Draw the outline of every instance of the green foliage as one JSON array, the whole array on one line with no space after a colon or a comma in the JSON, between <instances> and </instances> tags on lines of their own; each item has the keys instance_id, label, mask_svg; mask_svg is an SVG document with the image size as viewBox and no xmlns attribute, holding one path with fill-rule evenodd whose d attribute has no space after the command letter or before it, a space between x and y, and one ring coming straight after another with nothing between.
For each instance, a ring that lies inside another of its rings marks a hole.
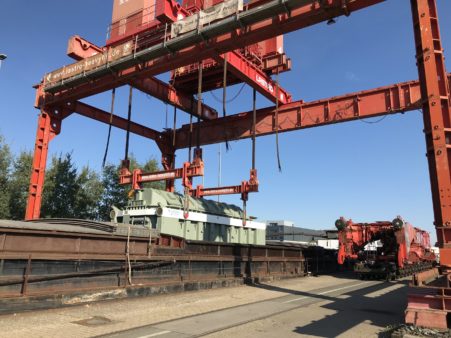
<instances>
[{"instance_id":1,"label":"green foliage","mask_svg":"<svg viewBox=\"0 0 451 338\"><path fill-rule=\"evenodd\" d=\"M16 220L20 220L24 219L29 187L29 183L31 174L33 156L31 152L22 151L14 161L12 175L9 184L10 197L9 204L10 217Z\"/></svg>"},{"instance_id":2,"label":"green foliage","mask_svg":"<svg viewBox=\"0 0 451 338\"><path fill-rule=\"evenodd\" d=\"M57 158L52 158L52 163L46 175L46 182L44 186L43 197L43 201L41 211L41 218L72 218L77 216L76 213L77 194L79 190L79 186L77 180L77 170L72 162L71 154L66 154L64 158L61 155Z\"/></svg>"},{"instance_id":3,"label":"green foliage","mask_svg":"<svg viewBox=\"0 0 451 338\"><path fill-rule=\"evenodd\" d=\"M57 157L53 157L46 173L41 211L41 218L76 218L108 221L112 206L123 208L128 203L128 193L131 187L119 185L119 166L107 164L100 174L85 166L79 172L72 160L71 153ZM23 151L13 159L12 155L8 146L0 134L0 219L9 218L20 220L24 218L27 200L33 157L31 152ZM143 164L139 163L133 155L130 155L130 169L140 168L147 172L160 171L158 163L155 159L151 159ZM165 187L163 182L145 183L145 187L150 187L161 189Z\"/></svg>"},{"instance_id":4,"label":"green foliage","mask_svg":"<svg viewBox=\"0 0 451 338\"><path fill-rule=\"evenodd\" d=\"M127 188L118 184L119 180L119 167L109 164L108 164L103 168L102 175L102 182L101 182L103 190L100 199L98 203L98 211L99 219L106 221L110 220L109 214L113 205L119 208L123 208L127 203L128 198L127 193Z\"/></svg>"},{"instance_id":5,"label":"green foliage","mask_svg":"<svg viewBox=\"0 0 451 338\"><path fill-rule=\"evenodd\" d=\"M158 163L156 159L150 159L142 166L142 170L145 172L155 172L161 170ZM159 182L154 182L144 183L143 186L146 187L150 187L155 189L164 190L165 188L165 182L161 181L157 181Z\"/></svg>"},{"instance_id":6,"label":"green foliage","mask_svg":"<svg viewBox=\"0 0 451 338\"><path fill-rule=\"evenodd\" d=\"M0 218L10 218L9 205L10 195L9 184L9 180L11 168L12 158L9 146L5 143L4 139L0 134Z\"/></svg>"},{"instance_id":7,"label":"green foliage","mask_svg":"<svg viewBox=\"0 0 451 338\"><path fill-rule=\"evenodd\" d=\"M103 192L103 185L99 176L96 172L92 170L88 167L84 167L81 171L77 179L77 186L78 190L76 195L75 208L75 213L76 218L86 219L90 219L94 220L99 219L98 208L98 204Z\"/></svg>"}]
</instances>

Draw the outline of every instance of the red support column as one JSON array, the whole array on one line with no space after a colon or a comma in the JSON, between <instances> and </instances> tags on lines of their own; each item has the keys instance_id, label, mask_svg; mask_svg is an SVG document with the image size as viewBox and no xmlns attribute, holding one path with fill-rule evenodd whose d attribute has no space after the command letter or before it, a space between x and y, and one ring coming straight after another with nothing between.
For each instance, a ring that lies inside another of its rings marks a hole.
<instances>
[{"instance_id":1,"label":"red support column","mask_svg":"<svg viewBox=\"0 0 451 338\"><path fill-rule=\"evenodd\" d=\"M435 223L438 241L440 248L441 265L451 268L451 249L449 245L451 241L451 128L450 102L448 78L446 73L435 0L411 0L416 47L416 53L423 107L423 112L428 160L433 201Z\"/></svg>"},{"instance_id":2,"label":"red support column","mask_svg":"<svg viewBox=\"0 0 451 338\"><path fill-rule=\"evenodd\" d=\"M448 77L446 73L435 0L411 0L416 48L416 55L423 108L424 128L433 202L435 224L440 252L440 262L444 275L432 285L428 283L438 277L438 271L427 271L427 277L422 273L416 274L408 294L408 304L405 317L406 322L419 326L433 327L446 329L448 325L448 317L451 311L449 306L451 266L451 145L451 114ZM430 280L426 279L433 275Z\"/></svg>"},{"instance_id":3,"label":"red support column","mask_svg":"<svg viewBox=\"0 0 451 338\"><path fill-rule=\"evenodd\" d=\"M26 220L30 220L39 218L42 199L42 194L45 177L45 172L47 160L49 142L60 132L61 120L51 117L48 113L44 111L39 115L34 155L32 171L31 175L28 199L25 217Z\"/></svg>"}]
</instances>

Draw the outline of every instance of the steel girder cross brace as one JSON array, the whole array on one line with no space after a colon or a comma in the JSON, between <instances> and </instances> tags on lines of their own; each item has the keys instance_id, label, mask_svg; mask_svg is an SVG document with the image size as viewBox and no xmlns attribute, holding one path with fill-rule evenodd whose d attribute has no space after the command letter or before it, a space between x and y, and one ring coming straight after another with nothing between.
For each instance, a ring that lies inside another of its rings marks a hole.
<instances>
[{"instance_id":1,"label":"steel girder cross brace","mask_svg":"<svg viewBox=\"0 0 451 338\"><path fill-rule=\"evenodd\" d=\"M38 124L34 154L33 164L28 198L25 219L29 220L40 218L40 212L47 159L49 142L60 133L62 120L66 118L75 112L84 116L109 125L111 116L109 113L81 102L69 102L63 107L56 108L46 107L42 110L38 120ZM143 137L154 140L160 148L163 155L164 164L171 166L174 160L174 150L166 145L170 143L162 133L131 121L130 126L130 132ZM126 119L113 114L111 124L115 127L123 130L127 130L128 123Z\"/></svg>"},{"instance_id":2,"label":"steel girder cross brace","mask_svg":"<svg viewBox=\"0 0 451 338\"><path fill-rule=\"evenodd\" d=\"M436 0L411 0L416 48L416 54L423 107L424 128L426 143L434 211L434 216L440 253L441 266L451 269L451 221L451 130L450 97L448 78L446 73L437 14Z\"/></svg>"},{"instance_id":3,"label":"steel girder cross brace","mask_svg":"<svg viewBox=\"0 0 451 338\"><path fill-rule=\"evenodd\" d=\"M286 132L338 123L351 121L363 118L379 116L415 110L421 108L421 97L418 81L411 81L311 102L296 101L280 107L279 113L280 119L279 132ZM59 133L61 120L74 112L103 123L108 124L110 120L110 113L78 101L67 103L59 115L54 115L54 110L45 107L45 114L50 114L50 119L39 118L36 147L27 208L26 219L33 219L38 218L41 201L42 187L44 180L48 143L55 135ZM199 123L202 131L199 144L203 145L247 138L251 137L252 113L248 112ZM130 128L130 132L156 141L162 152L163 166L165 170L173 169L175 150L188 147L189 126L184 126L176 131L176 145L172 146L173 132L160 132L139 124L132 122ZM274 106L257 111L256 137L275 133L274 122ZM127 129L127 120L114 114L111 125L123 130ZM51 120L59 127L53 131Z\"/></svg>"}]
</instances>

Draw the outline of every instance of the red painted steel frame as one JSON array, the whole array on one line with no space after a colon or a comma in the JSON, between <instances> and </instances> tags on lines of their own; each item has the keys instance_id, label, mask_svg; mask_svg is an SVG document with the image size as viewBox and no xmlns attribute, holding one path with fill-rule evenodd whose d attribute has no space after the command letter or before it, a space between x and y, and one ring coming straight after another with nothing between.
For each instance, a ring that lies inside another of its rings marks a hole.
<instances>
[{"instance_id":1,"label":"red painted steel frame","mask_svg":"<svg viewBox=\"0 0 451 338\"><path fill-rule=\"evenodd\" d=\"M34 156L30 181L29 194L26 212L26 219L34 219L39 218L42 196L43 187L45 178L45 171L46 167L49 142L60 132L61 120L53 117L46 112L42 112L39 117L38 122L38 126L35 145Z\"/></svg>"},{"instance_id":2,"label":"red painted steel frame","mask_svg":"<svg viewBox=\"0 0 451 338\"><path fill-rule=\"evenodd\" d=\"M227 67L230 72L242 81L249 84L257 90L261 94L270 100L275 103L277 92L279 92L279 97L278 101L282 104L286 104L291 102L291 95L284 89L280 87L280 84L276 84L269 76L260 69L247 60L244 56L234 51L222 55L214 55L213 58L219 63L224 63L224 55L227 57Z\"/></svg>"},{"instance_id":3,"label":"red painted steel frame","mask_svg":"<svg viewBox=\"0 0 451 338\"><path fill-rule=\"evenodd\" d=\"M279 107L278 115L279 119L278 131L279 133L360 119L421 109L421 95L418 81L412 81L392 85L311 102L298 101ZM246 112L211 121L200 122L200 128L202 132L200 136L200 145L204 145L252 137L252 112ZM256 136L262 136L275 133L275 106L257 110ZM177 131L176 149L186 148L189 144L189 126L185 125Z\"/></svg>"},{"instance_id":4,"label":"red painted steel frame","mask_svg":"<svg viewBox=\"0 0 451 338\"><path fill-rule=\"evenodd\" d=\"M192 187L192 177L204 176L204 164L201 158L201 151L199 151L199 155L195 157L192 163L188 162L184 163L182 168L172 169L165 169L164 171L152 172L145 172L140 169L136 169L131 173L127 168L123 168L119 178L120 182L119 183L123 185L131 185L134 190L142 189L142 184L147 182L166 181L172 182L176 179L182 179L182 185L190 190Z\"/></svg>"},{"instance_id":5,"label":"red painted steel frame","mask_svg":"<svg viewBox=\"0 0 451 338\"><path fill-rule=\"evenodd\" d=\"M355 120L362 118L378 116L415 110L421 108L421 96L418 81L412 81L374 89L306 103L299 101L279 107L279 132L283 132ZM248 112L214 120L201 122L200 144L202 145L251 137L252 114ZM165 171L173 168L175 150L188 147L188 137L189 129L186 125L176 132L176 145L175 149L171 145L171 133L162 133L147 127L132 122L130 132L156 141L163 154L163 164ZM75 100L64 107L71 110L66 112L63 118L74 112L107 124L110 120L110 113ZM256 136L262 136L271 134L275 132L273 120L275 107L270 107L257 111ZM40 198L36 200L30 193L28 204L35 206L35 213L31 212L32 208L27 208L26 219L39 218ZM113 126L125 130L127 129L127 120L114 114L112 122ZM35 160L40 157L40 153L35 151ZM37 184L37 180L33 179L31 184ZM227 129L223 129L226 124Z\"/></svg>"},{"instance_id":6,"label":"red painted steel frame","mask_svg":"<svg viewBox=\"0 0 451 338\"><path fill-rule=\"evenodd\" d=\"M437 236L440 248L441 265L451 268L451 153L451 120L450 97L448 78L445 69L443 50L441 43L436 4L435 0L411 0L412 8L418 68L422 98L426 142L434 210L435 225L437 229Z\"/></svg>"},{"instance_id":7,"label":"red painted steel frame","mask_svg":"<svg viewBox=\"0 0 451 338\"><path fill-rule=\"evenodd\" d=\"M197 100L191 96L177 91L173 87L154 77L142 77L130 81L129 84L141 91L191 114L197 116ZM81 60L103 51L101 48L86 40L78 36L74 36L69 39L68 46L67 55L76 60ZM217 118L218 114L216 110L202 103L201 118L207 120Z\"/></svg>"},{"instance_id":8,"label":"red painted steel frame","mask_svg":"<svg viewBox=\"0 0 451 338\"><path fill-rule=\"evenodd\" d=\"M206 43L195 45L178 52L142 64L117 73L105 76L97 80L88 82L75 88L70 88L54 95L44 93L42 83L38 88L35 106L47 109L51 111L62 107L70 113L74 111L73 107L78 106L80 113L105 122L106 113L96 108L85 105L77 100L123 85L129 84L131 81L141 79L196 62L213 54L220 54L288 32L303 28L329 19L344 14L348 15L352 12L385 1L383 0L350 0L346 2L339 0L326 0L320 4L316 3L303 6L290 12L246 27L246 29L225 34ZM140 125L133 124L133 132L147 135L156 141L163 153L163 164L165 171L174 167L174 155L175 149L170 144L166 135ZM32 177L26 219L38 218L41 201L41 194L44 177L43 172L37 177ZM43 155L40 151L35 151L35 163L41 156L47 154L48 139ZM123 126L123 120L115 116L113 125ZM169 182L167 189L173 190L173 182ZM37 184L38 188L33 188Z\"/></svg>"},{"instance_id":9,"label":"red painted steel frame","mask_svg":"<svg viewBox=\"0 0 451 338\"><path fill-rule=\"evenodd\" d=\"M443 51L441 42L437 8L435 0L411 0L412 13L415 37L417 62L421 89L426 143L434 211L434 217L440 254L440 263L445 274L441 279L446 281L440 287L423 285L423 280L431 274L417 276L414 280L412 287L409 291L408 302L405 319L407 323L424 326L447 328L451 311L449 300L451 292L450 286L451 268L451 143L451 116L449 79L446 75ZM427 279L424 284L428 283Z\"/></svg>"},{"instance_id":10,"label":"red painted steel frame","mask_svg":"<svg viewBox=\"0 0 451 338\"><path fill-rule=\"evenodd\" d=\"M348 15L352 12L386 1L384 0L325 0L320 3L315 2L293 10L288 14L278 15L271 19L264 20L258 23L247 26L245 30L228 33L201 44L194 45L178 52L146 62L117 73L103 76L97 80L89 81L74 88L71 88L55 94L42 94L39 101L39 106L46 102L46 104L56 104L76 100L106 91L125 84L132 78L151 76L166 72L180 67L199 62L200 60L209 58L213 54L221 54L286 33L304 28L344 14Z\"/></svg>"},{"instance_id":11,"label":"red painted steel frame","mask_svg":"<svg viewBox=\"0 0 451 338\"><path fill-rule=\"evenodd\" d=\"M250 179L247 181L242 181L241 185L221 187L205 188L201 185L199 185L194 189L190 191L190 195L197 198L202 198L206 196L212 196L234 194L241 194L241 198L244 202L248 200L248 194L252 192L258 192L259 182L257 176L257 169L251 169L250 174Z\"/></svg>"}]
</instances>

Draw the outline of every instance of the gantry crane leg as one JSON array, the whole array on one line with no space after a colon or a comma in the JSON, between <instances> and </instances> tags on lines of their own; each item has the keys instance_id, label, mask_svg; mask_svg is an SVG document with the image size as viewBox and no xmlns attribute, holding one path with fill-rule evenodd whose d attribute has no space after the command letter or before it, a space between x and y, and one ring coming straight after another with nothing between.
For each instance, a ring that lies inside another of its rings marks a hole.
<instances>
[{"instance_id":1,"label":"gantry crane leg","mask_svg":"<svg viewBox=\"0 0 451 338\"><path fill-rule=\"evenodd\" d=\"M446 298L451 292L449 281L451 269L451 154L451 121L450 96L448 78L446 73L438 20L436 0L411 0L412 13L416 48L416 55L421 93L426 144L434 211L434 222L437 233L438 245L440 249L440 263L447 282L441 288L431 287L422 287L420 295L415 287L410 290L408 298L408 307L406 311L406 322L421 326L447 328L447 319L450 309ZM422 279L421 274L413 279L417 281Z\"/></svg>"},{"instance_id":2,"label":"gantry crane leg","mask_svg":"<svg viewBox=\"0 0 451 338\"><path fill-rule=\"evenodd\" d=\"M30 182L28 199L25 218L26 220L39 219L42 200L42 194L45 177L45 172L48 154L48 147L51 140L60 132L61 124L61 120L55 117L51 114L43 110L40 115L38 121L38 125L36 137Z\"/></svg>"}]
</instances>

